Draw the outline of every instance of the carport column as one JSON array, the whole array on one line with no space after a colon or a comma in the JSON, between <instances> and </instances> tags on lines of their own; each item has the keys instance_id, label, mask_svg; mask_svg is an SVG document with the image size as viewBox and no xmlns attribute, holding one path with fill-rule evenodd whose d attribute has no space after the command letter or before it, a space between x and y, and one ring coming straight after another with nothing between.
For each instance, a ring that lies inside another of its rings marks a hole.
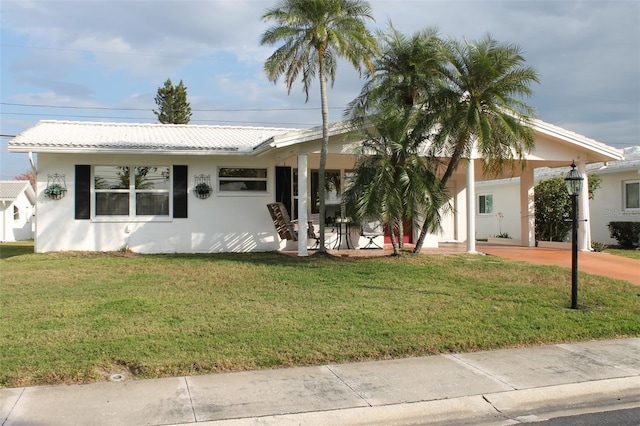
<instances>
[{"instance_id":1,"label":"carport column","mask_svg":"<svg viewBox=\"0 0 640 426\"><path fill-rule=\"evenodd\" d=\"M307 200L308 196L307 187L308 176L307 155L299 154L297 159L298 167L298 256L308 256L307 227L308 218L307 211Z\"/></svg>"},{"instance_id":2,"label":"carport column","mask_svg":"<svg viewBox=\"0 0 640 426\"><path fill-rule=\"evenodd\" d=\"M467 253L476 253L475 234L476 234L475 227L475 223L476 217L475 213L476 209L475 196L475 176L474 159L472 158L468 160L466 174L466 183L467 205L466 214L467 212Z\"/></svg>"},{"instance_id":3,"label":"carport column","mask_svg":"<svg viewBox=\"0 0 640 426\"><path fill-rule=\"evenodd\" d=\"M592 251L591 243L589 198L588 183L588 177L586 171L586 163L583 161L577 161L577 170L583 178L582 190L578 198L579 221L578 244L578 249L581 251Z\"/></svg>"},{"instance_id":4,"label":"carport column","mask_svg":"<svg viewBox=\"0 0 640 426\"><path fill-rule=\"evenodd\" d=\"M521 246L528 247L535 247L535 213L534 190L534 175L533 168L526 167L523 171L520 180L520 201L521 223Z\"/></svg>"}]
</instances>

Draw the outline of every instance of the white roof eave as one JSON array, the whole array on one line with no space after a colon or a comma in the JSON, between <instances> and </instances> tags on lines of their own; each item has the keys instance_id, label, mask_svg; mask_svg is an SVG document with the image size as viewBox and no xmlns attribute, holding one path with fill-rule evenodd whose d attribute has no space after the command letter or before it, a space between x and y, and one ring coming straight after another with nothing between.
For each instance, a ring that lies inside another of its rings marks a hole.
<instances>
[{"instance_id":1,"label":"white roof eave","mask_svg":"<svg viewBox=\"0 0 640 426\"><path fill-rule=\"evenodd\" d=\"M541 120L537 119L532 121L532 126L535 132L538 132L555 138L560 139L589 151L594 152L606 158L597 161L618 161L624 159L623 151L612 147L605 144L559 127L545 122Z\"/></svg>"},{"instance_id":2,"label":"white roof eave","mask_svg":"<svg viewBox=\"0 0 640 426\"><path fill-rule=\"evenodd\" d=\"M124 154L143 155L155 154L156 155L185 155L189 156L208 155L251 155L251 151L241 150L217 149L160 149L138 148L97 148L75 147L71 148L65 147L50 147L28 146L23 146L15 147L9 147L9 152L18 153L24 153L28 152L43 153L72 154L105 154L120 155Z\"/></svg>"}]
</instances>

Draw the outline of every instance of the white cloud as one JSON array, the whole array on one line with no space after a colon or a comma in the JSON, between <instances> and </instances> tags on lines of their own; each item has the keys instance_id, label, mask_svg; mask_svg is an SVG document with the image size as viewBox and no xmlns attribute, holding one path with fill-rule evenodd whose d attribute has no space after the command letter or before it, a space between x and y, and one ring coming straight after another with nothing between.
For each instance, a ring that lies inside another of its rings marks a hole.
<instances>
[{"instance_id":1,"label":"white cloud","mask_svg":"<svg viewBox=\"0 0 640 426\"><path fill-rule=\"evenodd\" d=\"M260 34L269 26L260 19L266 8L274 5L276 0L152 1L45 1L3 0L2 23L3 43L38 47L25 49L3 47L3 102L53 93L57 102L80 105L100 104L108 106L131 105L152 109L156 90L168 77L175 81L184 79L193 108L211 104L222 109L257 106L263 109L298 106L300 111L229 112L205 115L209 117L246 122L319 122L319 112L307 110L319 106L318 81L313 83L309 102L305 104L301 85L297 82L289 96L282 82L275 85L268 82L262 70L264 60L273 52L273 47L259 45ZM491 32L497 40L519 44L529 64L538 70L542 80L530 102L537 108L542 119L610 143L638 144L640 105L640 4L632 1L581 1L563 2L540 0L502 1L371 0L372 9L377 21L372 27L386 29L390 19L398 30L409 33L437 25L442 36L475 39ZM328 93L331 106L342 108L358 93L363 82L347 63L340 63L335 87ZM341 120L342 110L331 109L332 121Z\"/></svg>"}]
</instances>

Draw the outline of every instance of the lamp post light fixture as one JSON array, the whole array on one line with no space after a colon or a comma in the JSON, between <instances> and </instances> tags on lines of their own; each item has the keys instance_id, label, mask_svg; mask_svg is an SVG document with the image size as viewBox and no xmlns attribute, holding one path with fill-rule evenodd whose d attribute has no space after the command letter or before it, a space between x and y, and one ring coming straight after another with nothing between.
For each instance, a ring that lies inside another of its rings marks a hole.
<instances>
[{"instance_id":1,"label":"lamp post light fixture","mask_svg":"<svg viewBox=\"0 0 640 426\"><path fill-rule=\"evenodd\" d=\"M580 195L584 178L580 174L576 169L575 161L571 165L572 169L567 174L564 180L565 180L566 189L572 200L572 286L571 309L577 309L578 305L577 301L578 295L578 214L577 197Z\"/></svg>"}]
</instances>

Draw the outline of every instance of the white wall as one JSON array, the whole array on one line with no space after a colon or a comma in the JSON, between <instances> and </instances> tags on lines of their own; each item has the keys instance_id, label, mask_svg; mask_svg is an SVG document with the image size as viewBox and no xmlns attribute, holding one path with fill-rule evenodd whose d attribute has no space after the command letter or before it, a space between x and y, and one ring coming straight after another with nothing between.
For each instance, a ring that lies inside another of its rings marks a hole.
<instances>
[{"instance_id":1,"label":"white wall","mask_svg":"<svg viewBox=\"0 0 640 426\"><path fill-rule=\"evenodd\" d=\"M590 200L591 228L592 241L607 244L617 244L617 241L611 237L608 229L608 223L614 221L640 222L640 212L635 211L625 211L623 204L623 182L636 180L640 179L639 170L621 170L623 171L597 173L595 172L589 174L599 174L602 179L601 187L596 191L594 199Z\"/></svg>"},{"instance_id":2,"label":"white wall","mask_svg":"<svg viewBox=\"0 0 640 426\"><path fill-rule=\"evenodd\" d=\"M521 221L519 179L506 179L498 181L476 182L476 239L485 239L507 232L512 239L521 239L521 233L520 225ZM493 194L493 212L490 214L478 214L478 200L479 196ZM498 213L502 213L503 219L499 218Z\"/></svg>"},{"instance_id":3,"label":"white wall","mask_svg":"<svg viewBox=\"0 0 640 426\"><path fill-rule=\"evenodd\" d=\"M623 181L636 180L640 179L639 170L628 170L605 172L592 172L588 174L599 174L602 178L602 185L595 193L595 198L589 201L590 211L591 241L607 244L617 244L616 240L611 238L608 228L608 223L612 221L627 221L640 222L640 212L625 211L623 205ZM520 232L519 178L514 179L482 182L476 182L476 196L487 194L494 194L494 213L490 215L479 215L476 211L476 238L482 239L495 236L500 232L499 221L496 214L501 211L504 216L501 224L502 232L508 232L513 239L521 239ZM536 178L536 184L540 181Z\"/></svg>"},{"instance_id":4,"label":"white wall","mask_svg":"<svg viewBox=\"0 0 640 426\"><path fill-rule=\"evenodd\" d=\"M127 247L135 252L146 253L174 253L271 251L279 249L281 244L265 204L274 201L275 176L274 164L250 157L158 156L151 155L135 156L49 154L40 153L38 157L38 175L37 194L38 216L36 235L36 252L68 250L91 251L113 251ZM74 220L75 181L75 164L106 165L133 164L142 165L188 165L188 219L167 218L163 221L139 221L132 219L105 221L93 218L89 220ZM217 189L217 168L223 166L268 167L268 193L261 194L219 193ZM47 174L65 174L68 192L61 200L51 200L42 194L47 184ZM214 192L208 199L199 199L192 193L194 175L211 174L211 182Z\"/></svg>"},{"instance_id":5,"label":"white wall","mask_svg":"<svg viewBox=\"0 0 640 426\"><path fill-rule=\"evenodd\" d=\"M25 193L23 192L12 202L4 202L0 203L0 214L2 218L2 228L0 236L0 241L15 241L28 240L33 238L32 225L34 209ZM19 214L17 218L14 217L14 207L18 208Z\"/></svg>"}]
</instances>

